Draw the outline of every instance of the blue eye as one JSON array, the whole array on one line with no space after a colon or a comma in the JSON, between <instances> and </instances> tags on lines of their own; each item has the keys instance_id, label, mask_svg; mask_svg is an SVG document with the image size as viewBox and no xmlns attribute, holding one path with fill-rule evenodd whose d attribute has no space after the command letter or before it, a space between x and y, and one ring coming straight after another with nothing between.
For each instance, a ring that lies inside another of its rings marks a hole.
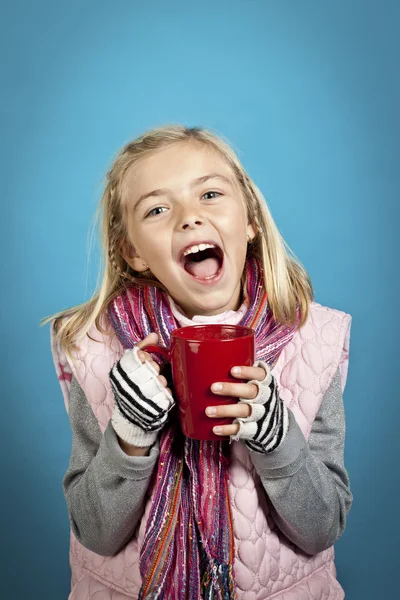
<instances>
[{"instance_id":1,"label":"blue eye","mask_svg":"<svg viewBox=\"0 0 400 600\"><path fill-rule=\"evenodd\" d=\"M164 208L166 207L156 207L147 213L146 218L150 216L156 216L163 213L161 212L168 209ZM158 211L160 212L155 212Z\"/></svg>"},{"instance_id":2,"label":"blue eye","mask_svg":"<svg viewBox=\"0 0 400 600\"><path fill-rule=\"evenodd\" d=\"M203 196L203 197L208 194L216 194L220 196L221 194L219 192L213 191L208 191L210 192L206 192Z\"/></svg>"}]
</instances>

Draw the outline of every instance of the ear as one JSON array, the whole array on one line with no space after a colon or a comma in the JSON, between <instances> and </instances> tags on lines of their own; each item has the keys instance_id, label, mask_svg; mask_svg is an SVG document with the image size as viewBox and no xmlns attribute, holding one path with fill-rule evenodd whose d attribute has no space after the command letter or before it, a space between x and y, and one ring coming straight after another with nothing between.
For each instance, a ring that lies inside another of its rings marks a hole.
<instances>
[{"instance_id":1,"label":"ear","mask_svg":"<svg viewBox=\"0 0 400 600\"><path fill-rule=\"evenodd\" d=\"M129 266L135 271L140 273L145 271L149 268L145 261L137 254L133 246L128 241L123 241L120 247L120 252L122 256Z\"/></svg>"},{"instance_id":2,"label":"ear","mask_svg":"<svg viewBox=\"0 0 400 600\"><path fill-rule=\"evenodd\" d=\"M253 224L251 223L250 222L247 226L246 230L247 236L248 241L250 242L255 238L256 234L256 230Z\"/></svg>"}]
</instances>

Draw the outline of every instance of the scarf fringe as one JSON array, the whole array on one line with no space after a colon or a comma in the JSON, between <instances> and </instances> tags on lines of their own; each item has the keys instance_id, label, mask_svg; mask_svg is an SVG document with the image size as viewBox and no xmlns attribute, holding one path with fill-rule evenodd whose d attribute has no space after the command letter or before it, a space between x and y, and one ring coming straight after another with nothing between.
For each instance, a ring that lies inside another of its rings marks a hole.
<instances>
[{"instance_id":1,"label":"scarf fringe","mask_svg":"<svg viewBox=\"0 0 400 600\"><path fill-rule=\"evenodd\" d=\"M231 564L222 564L215 560L214 559L213 564L207 564L204 574L201 580L201 597L205 600L236 600L237 596L235 590L235 586L233 574L233 569Z\"/></svg>"}]
</instances>

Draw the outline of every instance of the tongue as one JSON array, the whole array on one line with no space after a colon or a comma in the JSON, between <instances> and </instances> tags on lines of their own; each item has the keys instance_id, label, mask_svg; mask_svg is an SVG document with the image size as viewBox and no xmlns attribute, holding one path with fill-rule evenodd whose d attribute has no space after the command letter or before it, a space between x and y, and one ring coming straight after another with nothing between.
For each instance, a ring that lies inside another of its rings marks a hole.
<instances>
[{"instance_id":1,"label":"tongue","mask_svg":"<svg viewBox=\"0 0 400 600\"><path fill-rule=\"evenodd\" d=\"M201 279L204 279L211 276L216 275L219 269L219 263L217 259L211 257L206 259L199 262L191 261L186 264L185 269L192 275Z\"/></svg>"}]
</instances>

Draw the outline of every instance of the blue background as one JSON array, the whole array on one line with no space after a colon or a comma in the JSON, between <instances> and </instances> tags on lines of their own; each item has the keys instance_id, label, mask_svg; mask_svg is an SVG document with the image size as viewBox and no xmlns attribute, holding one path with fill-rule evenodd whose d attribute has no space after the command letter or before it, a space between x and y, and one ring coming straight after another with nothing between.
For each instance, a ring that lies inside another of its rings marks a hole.
<instances>
[{"instance_id":1,"label":"blue background","mask_svg":"<svg viewBox=\"0 0 400 600\"><path fill-rule=\"evenodd\" d=\"M346 461L354 499L345 533L336 545L338 577L350 600L375 600L382 597L394 598L399 590L397 573L399 470L398 438L399 406L396 347L398 280L400 93L398 63L400 47L400 5L395 1L342 0L335 2L238 0L189 2L77 1L60 2L16 0L2 3L1 46L3 81L1 120L2 142L2 293L1 330L3 335L1 444L2 476L1 510L3 543L1 598L49 600L66 599L69 591L68 540L69 525L61 484L69 459L71 438L68 419L50 355L48 327L39 329L40 318L89 298L96 282L98 255L96 242L88 263L88 231L100 196L103 177L115 153L125 142L154 126L174 122L210 127L226 136L266 197L282 235L310 273L318 302L352 314L349 375L344 397L347 419Z\"/></svg>"}]
</instances>

